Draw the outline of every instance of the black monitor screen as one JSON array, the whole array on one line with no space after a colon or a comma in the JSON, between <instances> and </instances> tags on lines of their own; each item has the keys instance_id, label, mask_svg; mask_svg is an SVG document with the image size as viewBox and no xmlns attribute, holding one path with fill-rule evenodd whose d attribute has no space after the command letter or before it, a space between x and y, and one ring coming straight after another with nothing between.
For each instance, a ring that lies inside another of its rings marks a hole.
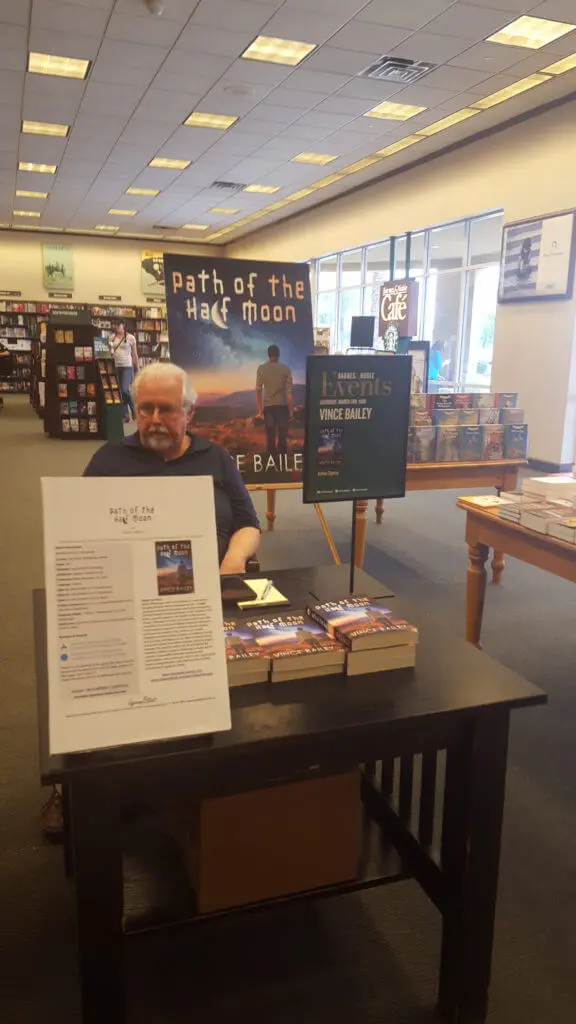
<instances>
[{"instance_id":1,"label":"black monitor screen","mask_svg":"<svg viewBox=\"0 0 576 1024\"><path fill-rule=\"evenodd\" d=\"M350 347L372 348L374 342L375 316L352 316L351 321Z\"/></svg>"}]
</instances>

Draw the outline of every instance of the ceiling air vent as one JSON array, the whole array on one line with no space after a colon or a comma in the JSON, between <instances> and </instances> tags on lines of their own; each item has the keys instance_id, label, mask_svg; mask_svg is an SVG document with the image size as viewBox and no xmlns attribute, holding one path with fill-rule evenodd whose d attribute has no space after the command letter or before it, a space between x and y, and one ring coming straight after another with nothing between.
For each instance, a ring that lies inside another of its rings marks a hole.
<instances>
[{"instance_id":1,"label":"ceiling air vent","mask_svg":"<svg viewBox=\"0 0 576 1024\"><path fill-rule=\"evenodd\" d=\"M418 61L390 56L383 56L374 61L368 68L361 73L359 77L365 77L378 80L397 82L403 84L410 84L422 78L439 65L431 62Z\"/></svg>"},{"instance_id":2,"label":"ceiling air vent","mask_svg":"<svg viewBox=\"0 0 576 1024\"><path fill-rule=\"evenodd\" d=\"M167 226L169 225L153 225L152 230L164 232L172 232L177 230L176 225Z\"/></svg>"},{"instance_id":3,"label":"ceiling air vent","mask_svg":"<svg viewBox=\"0 0 576 1024\"><path fill-rule=\"evenodd\" d=\"M214 181L210 187L216 189L223 191L230 192L238 192L242 190L246 187L246 184L237 183L233 182L221 181Z\"/></svg>"}]
</instances>

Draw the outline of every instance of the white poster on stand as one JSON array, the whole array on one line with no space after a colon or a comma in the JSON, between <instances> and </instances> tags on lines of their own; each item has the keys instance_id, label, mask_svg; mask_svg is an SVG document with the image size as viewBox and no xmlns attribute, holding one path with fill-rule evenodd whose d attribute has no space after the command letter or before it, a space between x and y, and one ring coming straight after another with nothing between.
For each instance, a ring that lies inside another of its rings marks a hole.
<instances>
[{"instance_id":1,"label":"white poster on stand","mask_svg":"<svg viewBox=\"0 0 576 1024\"><path fill-rule=\"evenodd\" d=\"M42 483L48 638L50 752L54 755L226 730L231 727L212 481L210 477L178 478L110 478L43 478Z\"/></svg>"}]
</instances>

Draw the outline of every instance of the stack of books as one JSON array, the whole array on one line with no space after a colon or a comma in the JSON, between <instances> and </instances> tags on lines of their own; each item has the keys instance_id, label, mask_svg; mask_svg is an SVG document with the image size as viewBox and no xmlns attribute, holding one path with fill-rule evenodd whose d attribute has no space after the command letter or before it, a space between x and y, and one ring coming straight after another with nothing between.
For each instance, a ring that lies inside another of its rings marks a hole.
<instances>
[{"instance_id":1,"label":"stack of books","mask_svg":"<svg viewBox=\"0 0 576 1024\"><path fill-rule=\"evenodd\" d=\"M395 619L390 611L377 600L366 597L351 597L338 602L329 602L309 607L307 611L311 618L324 628L327 634L343 644L347 650L346 669L348 675L412 667L415 663L415 655L418 632L416 628L404 620Z\"/></svg>"},{"instance_id":2,"label":"stack of books","mask_svg":"<svg viewBox=\"0 0 576 1024\"><path fill-rule=\"evenodd\" d=\"M270 659L268 655L257 643L253 634L244 623L233 620L224 620L224 626L228 679L230 686L243 685L264 682L268 681L270 666Z\"/></svg>"},{"instance_id":3,"label":"stack of books","mask_svg":"<svg viewBox=\"0 0 576 1024\"><path fill-rule=\"evenodd\" d=\"M430 462L526 459L528 438L523 409L516 408L517 393L480 394L476 393L412 394L410 402L410 422L408 444L408 462Z\"/></svg>"},{"instance_id":4,"label":"stack of books","mask_svg":"<svg viewBox=\"0 0 576 1024\"><path fill-rule=\"evenodd\" d=\"M271 665L270 677L272 682L302 678L308 678L339 673L343 671L346 655L344 646L336 639L326 634L323 628L301 613L249 620L246 625L260 651L270 659Z\"/></svg>"}]
</instances>

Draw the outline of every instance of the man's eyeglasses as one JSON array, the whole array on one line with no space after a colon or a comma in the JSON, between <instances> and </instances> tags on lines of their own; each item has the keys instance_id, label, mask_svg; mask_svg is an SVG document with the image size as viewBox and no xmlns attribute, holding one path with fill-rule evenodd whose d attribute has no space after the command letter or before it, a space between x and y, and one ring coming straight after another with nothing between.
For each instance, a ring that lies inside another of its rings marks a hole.
<instances>
[{"instance_id":1,"label":"man's eyeglasses","mask_svg":"<svg viewBox=\"0 0 576 1024\"><path fill-rule=\"evenodd\" d=\"M152 418L157 410L159 417L164 418L173 417L186 411L180 406L175 406L169 403L162 403L144 402L137 406L138 413L145 418Z\"/></svg>"}]
</instances>

